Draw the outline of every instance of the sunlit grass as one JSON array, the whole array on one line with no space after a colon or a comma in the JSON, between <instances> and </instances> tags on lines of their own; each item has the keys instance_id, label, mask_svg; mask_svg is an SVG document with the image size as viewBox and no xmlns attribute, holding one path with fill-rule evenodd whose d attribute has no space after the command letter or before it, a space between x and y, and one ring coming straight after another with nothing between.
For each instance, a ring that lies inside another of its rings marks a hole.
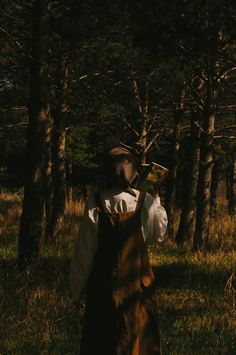
<instances>
[{"instance_id":1,"label":"sunlit grass","mask_svg":"<svg viewBox=\"0 0 236 355\"><path fill-rule=\"evenodd\" d=\"M200 253L194 255L190 252L184 252L179 250L170 243L165 243L167 244L150 252L152 263L156 270L156 274L158 289L158 298L162 322L162 337L166 354L235 354L236 346L236 299L235 268L236 252L232 251L227 253L221 251L217 253L210 253L206 254Z\"/></svg>"},{"instance_id":2,"label":"sunlit grass","mask_svg":"<svg viewBox=\"0 0 236 355\"><path fill-rule=\"evenodd\" d=\"M0 257L1 273L0 296L0 354L15 354L19 355L34 354L63 354L74 355L78 354L80 330L77 320L77 315L71 299L68 277L70 260L75 239L77 235L84 205L81 201L67 203L66 213L62 235L55 246L45 246L42 251L42 257L40 262L21 272L16 268L17 236L21 207L22 194L5 192L0 195L1 201L1 211L0 216L1 222ZM188 355L197 354L236 354L236 300L235 269L236 253L234 233L235 229L235 220L229 217L221 210L217 219L212 221L211 226L212 235L210 240L211 246L219 240L214 236L214 231L218 234L221 241L207 253L192 254L190 241L180 250L172 242L167 240L161 245L149 247L150 258L157 278L157 294L160 312L163 348L164 354Z\"/></svg>"}]
</instances>

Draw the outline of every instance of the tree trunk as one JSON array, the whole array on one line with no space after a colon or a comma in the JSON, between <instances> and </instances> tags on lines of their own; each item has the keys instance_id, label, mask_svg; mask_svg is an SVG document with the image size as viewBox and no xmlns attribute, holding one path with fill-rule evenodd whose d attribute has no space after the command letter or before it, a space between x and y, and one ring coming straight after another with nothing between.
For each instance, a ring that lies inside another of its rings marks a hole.
<instances>
[{"instance_id":1,"label":"tree trunk","mask_svg":"<svg viewBox=\"0 0 236 355\"><path fill-rule=\"evenodd\" d=\"M167 181L166 207L168 218L168 233L170 237L173 237L174 232L173 228L174 222L174 210L176 190L176 180L179 163L180 138L180 122L181 116L182 116L179 111L175 113L174 122L173 144L172 159L172 160Z\"/></svg>"},{"instance_id":2,"label":"tree trunk","mask_svg":"<svg viewBox=\"0 0 236 355\"><path fill-rule=\"evenodd\" d=\"M226 197L227 201L229 201L230 191L230 169L228 168L226 168L225 174L226 190Z\"/></svg>"},{"instance_id":3,"label":"tree trunk","mask_svg":"<svg viewBox=\"0 0 236 355\"><path fill-rule=\"evenodd\" d=\"M205 112L204 118L203 131L201 135L201 142L200 163L198 184L197 193L197 202L196 219L196 223L193 247L193 251L196 251L206 247L208 240L209 231L210 213L211 182L212 177L213 159L213 140L215 121L215 116L213 112Z\"/></svg>"},{"instance_id":4,"label":"tree trunk","mask_svg":"<svg viewBox=\"0 0 236 355\"><path fill-rule=\"evenodd\" d=\"M234 152L232 152L231 159L231 167L229 177L229 206L228 204L229 214L233 216L234 216L236 212L236 153Z\"/></svg>"},{"instance_id":5,"label":"tree trunk","mask_svg":"<svg viewBox=\"0 0 236 355\"><path fill-rule=\"evenodd\" d=\"M149 92L148 87L148 83L146 80L144 85L143 92L143 98L144 96L143 104L139 95L139 109L140 115L142 122L142 127L140 137L140 143L139 141L140 147L140 161L141 165L146 164L147 160L147 129L148 109L148 94Z\"/></svg>"},{"instance_id":6,"label":"tree trunk","mask_svg":"<svg viewBox=\"0 0 236 355\"><path fill-rule=\"evenodd\" d=\"M55 113L53 118L54 122L53 137L53 142L54 172L54 182L53 205L51 219L49 226L47 240L55 240L58 234L60 234L63 223L64 211L65 207L66 189L66 177L65 156L66 142L65 121L66 115L68 111L67 96L68 82L68 70L67 55L63 55L58 70L58 86L57 109Z\"/></svg>"},{"instance_id":7,"label":"tree trunk","mask_svg":"<svg viewBox=\"0 0 236 355\"><path fill-rule=\"evenodd\" d=\"M146 152L147 142L147 138L146 123L146 119L144 116L143 121L143 127L141 137L140 143L141 149L140 159L141 165L144 164L146 164L147 156Z\"/></svg>"},{"instance_id":8,"label":"tree trunk","mask_svg":"<svg viewBox=\"0 0 236 355\"><path fill-rule=\"evenodd\" d=\"M52 158L52 126L50 121L50 125L47 126L46 131L46 135L45 156L46 161L45 178L45 213L46 223L45 230L47 234L48 227L50 223L52 215L53 197L53 179Z\"/></svg>"},{"instance_id":9,"label":"tree trunk","mask_svg":"<svg viewBox=\"0 0 236 355\"><path fill-rule=\"evenodd\" d=\"M70 159L68 159L66 165L66 202L69 206L72 202L73 200L73 196L72 179L72 175L73 171L72 160Z\"/></svg>"},{"instance_id":10,"label":"tree trunk","mask_svg":"<svg viewBox=\"0 0 236 355\"><path fill-rule=\"evenodd\" d=\"M180 127L180 123L183 116L184 109L185 91L183 90L180 96L180 101L177 108L174 114L174 121L173 142L172 159L167 180L166 206L166 209L168 217L168 234L171 239L174 235L174 211L175 207L176 185L176 181L179 164L180 142L180 134L181 132Z\"/></svg>"},{"instance_id":11,"label":"tree trunk","mask_svg":"<svg viewBox=\"0 0 236 355\"><path fill-rule=\"evenodd\" d=\"M219 185L219 161L215 161L212 171L212 177L211 188L211 192L210 211L210 216L212 217L216 217L217 213L217 193Z\"/></svg>"},{"instance_id":12,"label":"tree trunk","mask_svg":"<svg viewBox=\"0 0 236 355\"><path fill-rule=\"evenodd\" d=\"M196 196L198 176L199 165L200 155L200 131L198 126L199 122L199 113L193 113L191 124L191 147L189 153L187 168L184 173L183 194L183 202L181 214L180 221L178 229L175 240L177 244L183 244L185 240L189 239L193 231L193 223L195 214L196 204Z\"/></svg>"},{"instance_id":13,"label":"tree trunk","mask_svg":"<svg viewBox=\"0 0 236 355\"><path fill-rule=\"evenodd\" d=\"M149 82L148 80L138 83L136 79L133 79L133 84L135 101L137 106L137 111L138 115L137 120L140 121L140 130L137 131L134 129L136 135L137 135L138 139L136 143L138 151L138 162L140 167L147 162L147 153L150 147L148 145L148 140L147 138L149 129L148 128L148 122L149 100Z\"/></svg>"},{"instance_id":14,"label":"tree trunk","mask_svg":"<svg viewBox=\"0 0 236 355\"><path fill-rule=\"evenodd\" d=\"M49 121L48 86L48 48L49 26L49 0L35 0L33 8L32 53L29 106L29 121L27 143L27 167L24 192L23 209L21 219L19 238L19 263L26 261L35 261L39 258L40 244L43 236L44 228L45 174L45 158L46 132Z\"/></svg>"},{"instance_id":15,"label":"tree trunk","mask_svg":"<svg viewBox=\"0 0 236 355\"><path fill-rule=\"evenodd\" d=\"M184 172L185 174L184 168L181 167L180 164L179 164L176 177L175 186L176 184L175 191L175 207L176 209L180 209L182 208L183 200L184 180L185 182ZM179 159L180 161L181 163L181 159Z\"/></svg>"}]
</instances>

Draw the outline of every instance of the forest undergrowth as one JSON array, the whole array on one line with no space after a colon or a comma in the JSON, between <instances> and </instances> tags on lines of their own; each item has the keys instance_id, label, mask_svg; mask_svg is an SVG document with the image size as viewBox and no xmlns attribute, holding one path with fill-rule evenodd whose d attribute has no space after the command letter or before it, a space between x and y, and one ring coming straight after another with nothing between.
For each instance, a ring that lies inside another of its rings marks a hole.
<instances>
[{"instance_id":1,"label":"forest undergrowth","mask_svg":"<svg viewBox=\"0 0 236 355\"><path fill-rule=\"evenodd\" d=\"M0 290L0 355L12 354L23 355L29 354L72 355L78 354L80 334L80 328L77 318L78 314L72 302L68 279L70 262L75 239L77 235L83 211L83 204L79 201L67 204L66 213L62 232L55 245L43 245L41 261L23 271L19 271L16 266L17 248L17 241L22 203L22 193L2 191L0 195L0 273L1 277ZM160 313L163 350L163 354L183 355L202 354L236 354L236 287L235 280L236 246L235 234L236 226L235 218L227 216L223 202L219 201L219 211L217 216L211 220L211 235L207 252L192 253L190 241L180 248L167 238L161 245L154 245L149 248L150 258L156 275L157 285L157 295ZM176 223L179 218L176 214Z\"/></svg>"}]
</instances>

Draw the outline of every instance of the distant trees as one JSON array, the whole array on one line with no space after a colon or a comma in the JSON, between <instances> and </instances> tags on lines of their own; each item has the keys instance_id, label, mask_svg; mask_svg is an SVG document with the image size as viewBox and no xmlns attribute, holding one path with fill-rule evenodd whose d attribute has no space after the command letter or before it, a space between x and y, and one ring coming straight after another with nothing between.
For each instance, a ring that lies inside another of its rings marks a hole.
<instances>
[{"instance_id":1,"label":"distant trees","mask_svg":"<svg viewBox=\"0 0 236 355\"><path fill-rule=\"evenodd\" d=\"M21 147L24 140L24 128L27 124L27 101L29 92L29 123L26 164L25 194L19 239L19 255L22 260L38 257L40 243L43 239L54 242L60 234L65 209L66 187L70 174L70 183L93 184L99 186L98 174L90 171L98 168L101 163L104 151L115 144L123 144L134 149L140 164L154 160L168 167L170 172L167 183L163 188L169 219L168 234L179 246L190 240L194 250L204 249L207 244L210 219L214 214L218 183L227 169L228 205L230 215L235 214L235 157L234 153L235 119L235 34L234 25L235 7L220 0L203 3L198 0L194 2L162 0L135 5L131 2L81 1L50 2L50 32L49 27L48 0L34 1L33 30L33 42L29 40L32 33L29 20L32 16L32 5L27 1L14 3L8 0L1 15L0 42L4 50L0 57L0 85L3 102L0 106L0 111L4 121L0 128L0 136L4 136L6 128L21 136ZM10 152L16 161L20 153L22 162L25 154L21 148L18 152L9 139L0 153L2 160L0 175L1 182L9 173L8 157ZM180 213L179 223L176 227L175 213ZM216 155L216 145L224 157ZM225 144L229 136L232 144ZM30 90L27 82L31 76Z\"/></svg>"},{"instance_id":2,"label":"distant trees","mask_svg":"<svg viewBox=\"0 0 236 355\"><path fill-rule=\"evenodd\" d=\"M194 251L205 248L208 242L209 233L210 211L211 204L216 185L212 185L212 174L214 163L214 158L213 153L215 129L217 122L217 117L219 106L223 97L222 93L225 79L229 80L231 70L234 70L233 57L233 44L235 40L235 34L231 32L232 17L229 13L229 9L222 2L218 2L211 4L207 2L203 6L199 1L194 4L188 4L185 9L182 9L182 20L176 22L178 34L178 28L186 33L186 37L181 31L181 38L178 38L177 45L180 57L187 65L187 70L184 69L190 100L187 102L190 107L190 111L195 111L200 113L198 122L194 125L199 127L199 132L200 138L192 136L193 147L190 151L192 155L192 162L197 162L190 166L188 178L183 180L184 187L182 191L186 194L183 198L180 222L175 241L179 244L183 243L189 233L189 226L193 224L187 222L188 218L193 221L194 210L196 205L196 215L195 228L191 229L194 234L193 247ZM195 171L199 162L199 172ZM197 185L196 194L195 193L196 181ZM227 17L228 23L224 22Z\"/></svg>"}]
</instances>

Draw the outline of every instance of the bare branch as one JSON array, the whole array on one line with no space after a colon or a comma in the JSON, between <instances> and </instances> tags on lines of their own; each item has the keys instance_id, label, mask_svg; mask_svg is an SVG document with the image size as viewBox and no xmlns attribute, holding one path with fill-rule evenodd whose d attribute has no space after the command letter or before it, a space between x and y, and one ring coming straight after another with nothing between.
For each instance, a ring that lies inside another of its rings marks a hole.
<instances>
[{"instance_id":1,"label":"bare branch","mask_svg":"<svg viewBox=\"0 0 236 355\"><path fill-rule=\"evenodd\" d=\"M148 151L152 146L160 134L159 132L155 134L153 138L152 138L147 146L144 151L146 154Z\"/></svg>"},{"instance_id":2,"label":"bare branch","mask_svg":"<svg viewBox=\"0 0 236 355\"><path fill-rule=\"evenodd\" d=\"M193 123L196 127L198 127L201 132L204 132L203 128L199 125L199 122L198 124L195 120Z\"/></svg>"},{"instance_id":3,"label":"bare branch","mask_svg":"<svg viewBox=\"0 0 236 355\"><path fill-rule=\"evenodd\" d=\"M140 138L140 134L139 133L130 123L125 117L122 117L125 122L129 128L131 128L134 134L139 138Z\"/></svg>"},{"instance_id":4,"label":"bare branch","mask_svg":"<svg viewBox=\"0 0 236 355\"><path fill-rule=\"evenodd\" d=\"M138 155L139 154L138 150L130 146L125 144L126 143L120 142L120 145L134 152Z\"/></svg>"},{"instance_id":5,"label":"bare branch","mask_svg":"<svg viewBox=\"0 0 236 355\"><path fill-rule=\"evenodd\" d=\"M232 68L231 68L223 73L219 78L218 81L227 79L231 78L227 75L230 73L231 73L231 72L236 70L236 66Z\"/></svg>"},{"instance_id":6,"label":"bare branch","mask_svg":"<svg viewBox=\"0 0 236 355\"><path fill-rule=\"evenodd\" d=\"M14 107L10 108L13 110L20 111L28 111L28 107L24 106L20 107Z\"/></svg>"},{"instance_id":7,"label":"bare branch","mask_svg":"<svg viewBox=\"0 0 236 355\"><path fill-rule=\"evenodd\" d=\"M148 135L156 121L155 121L158 116L158 114L156 114L153 118L152 122L150 123L148 127L146 133L146 137Z\"/></svg>"},{"instance_id":8,"label":"bare branch","mask_svg":"<svg viewBox=\"0 0 236 355\"><path fill-rule=\"evenodd\" d=\"M0 25L0 31L6 35L6 37L7 37L13 42L14 42L17 47L21 49L21 51L25 54L28 59L31 59L31 56L27 53L25 51L21 44L13 37L3 28Z\"/></svg>"},{"instance_id":9,"label":"bare branch","mask_svg":"<svg viewBox=\"0 0 236 355\"><path fill-rule=\"evenodd\" d=\"M0 130L8 129L9 128L13 128L15 127L28 125L28 122L21 122L17 123L6 125L2 127L0 127Z\"/></svg>"},{"instance_id":10,"label":"bare branch","mask_svg":"<svg viewBox=\"0 0 236 355\"><path fill-rule=\"evenodd\" d=\"M138 110L141 116L143 114L142 109L140 97L138 87L137 82L134 78L133 80L133 83L135 95L136 101L137 99Z\"/></svg>"},{"instance_id":11,"label":"bare branch","mask_svg":"<svg viewBox=\"0 0 236 355\"><path fill-rule=\"evenodd\" d=\"M199 108L202 109L203 109L204 105L204 103L199 94L198 90L196 89L192 86L191 89L193 92L190 91L190 94L192 98L196 101Z\"/></svg>"},{"instance_id":12,"label":"bare branch","mask_svg":"<svg viewBox=\"0 0 236 355\"><path fill-rule=\"evenodd\" d=\"M228 105L226 106L220 106L219 109L236 109L236 105Z\"/></svg>"},{"instance_id":13,"label":"bare branch","mask_svg":"<svg viewBox=\"0 0 236 355\"><path fill-rule=\"evenodd\" d=\"M88 77L90 75L87 74L85 75L84 75L78 78L80 79L77 80L82 80ZM76 82L76 80L73 81Z\"/></svg>"},{"instance_id":14,"label":"bare branch","mask_svg":"<svg viewBox=\"0 0 236 355\"><path fill-rule=\"evenodd\" d=\"M216 133L220 132L230 129L235 129L236 127L236 125L229 125L231 126L226 126L216 130L215 132L218 132Z\"/></svg>"},{"instance_id":15,"label":"bare branch","mask_svg":"<svg viewBox=\"0 0 236 355\"><path fill-rule=\"evenodd\" d=\"M23 4L22 5L22 1L13 0L13 4L14 3L18 6L28 9L32 9L32 6L31 5Z\"/></svg>"},{"instance_id":16,"label":"bare branch","mask_svg":"<svg viewBox=\"0 0 236 355\"><path fill-rule=\"evenodd\" d=\"M187 125L180 128L181 132L182 131L190 129L191 126L189 125Z\"/></svg>"},{"instance_id":17,"label":"bare branch","mask_svg":"<svg viewBox=\"0 0 236 355\"><path fill-rule=\"evenodd\" d=\"M213 139L236 139L236 136L214 136Z\"/></svg>"},{"instance_id":18,"label":"bare branch","mask_svg":"<svg viewBox=\"0 0 236 355\"><path fill-rule=\"evenodd\" d=\"M81 76L77 79L72 80L71 83L77 83L75 82L83 80L92 76L99 76L112 73L113 71L114 70L109 70L104 73L99 72L95 72L90 74L85 74Z\"/></svg>"}]
</instances>

